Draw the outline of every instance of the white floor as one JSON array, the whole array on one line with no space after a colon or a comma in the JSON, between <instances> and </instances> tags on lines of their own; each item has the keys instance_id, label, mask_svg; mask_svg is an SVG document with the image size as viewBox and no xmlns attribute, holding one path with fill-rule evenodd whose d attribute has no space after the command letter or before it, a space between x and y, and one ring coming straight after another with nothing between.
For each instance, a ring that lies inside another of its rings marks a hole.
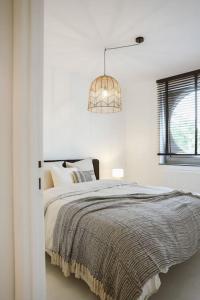
<instances>
[{"instance_id":1,"label":"white floor","mask_svg":"<svg viewBox=\"0 0 200 300\"><path fill-rule=\"evenodd\" d=\"M157 294L151 297L151 300L200 300L200 252L187 262L173 268L165 275L161 275L162 286ZM51 265L49 258L46 259L47 273L47 300L97 300L98 298L91 293L89 289L85 283L72 277L68 278L65 278L59 268Z\"/></svg>"}]
</instances>

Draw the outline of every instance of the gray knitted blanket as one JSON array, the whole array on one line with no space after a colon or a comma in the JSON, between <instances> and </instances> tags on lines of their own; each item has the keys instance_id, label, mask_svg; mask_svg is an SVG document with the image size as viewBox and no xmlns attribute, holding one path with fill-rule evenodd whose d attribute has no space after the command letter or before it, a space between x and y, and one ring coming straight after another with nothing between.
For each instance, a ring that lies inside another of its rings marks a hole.
<instances>
[{"instance_id":1,"label":"gray knitted blanket","mask_svg":"<svg viewBox=\"0 0 200 300\"><path fill-rule=\"evenodd\" d=\"M66 276L72 273L86 281L94 293L99 296L101 300L135 300L141 295L142 288L147 281L162 270L176 264L183 262L188 259L200 249L200 198L191 194L175 191L161 195L133 194L108 197L87 197L65 204L60 208L54 230L53 241L52 262L60 266Z\"/></svg>"}]
</instances>

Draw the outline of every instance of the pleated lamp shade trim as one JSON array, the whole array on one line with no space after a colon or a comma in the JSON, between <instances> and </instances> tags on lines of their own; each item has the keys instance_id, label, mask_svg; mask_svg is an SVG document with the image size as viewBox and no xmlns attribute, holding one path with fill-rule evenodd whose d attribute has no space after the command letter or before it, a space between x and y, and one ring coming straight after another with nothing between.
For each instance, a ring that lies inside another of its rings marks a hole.
<instances>
[{"instance_id":1,"label":"pleated lamp shade trim","mask_svg":"<svg viewBox=\"0 0 200 300\"><path fill-rule=\"evenodd\" d=\"M110 113L119 112L122 110L121 95L121 91L120 86L117 80L110 76L104 75L98 77L92 82L89 93L88 110L88 111L92 112L101 113Z\"/></svg>"}]
</instances>

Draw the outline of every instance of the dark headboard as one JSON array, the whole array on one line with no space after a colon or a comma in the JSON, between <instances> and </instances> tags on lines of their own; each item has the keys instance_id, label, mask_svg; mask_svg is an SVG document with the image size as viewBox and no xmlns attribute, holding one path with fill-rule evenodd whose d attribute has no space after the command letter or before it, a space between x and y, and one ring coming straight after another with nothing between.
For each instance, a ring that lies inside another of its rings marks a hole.
<instances>
[{"instance_id":1,"label":"dark headboard","mask_svg":"<svg viewBox=\"0 0 200 300\"><path fill-rule=\"evenodd\" d=\"M99 160L97 159L92 159L93 164L94 168L94 172L95 172L96 179L99 179ZM52 162L67 161L73 163L79 161L83 159L72 159L74 160L70 159L60 159L58 160L44 160L44 162Z\"/></svg>"}]
</instances>

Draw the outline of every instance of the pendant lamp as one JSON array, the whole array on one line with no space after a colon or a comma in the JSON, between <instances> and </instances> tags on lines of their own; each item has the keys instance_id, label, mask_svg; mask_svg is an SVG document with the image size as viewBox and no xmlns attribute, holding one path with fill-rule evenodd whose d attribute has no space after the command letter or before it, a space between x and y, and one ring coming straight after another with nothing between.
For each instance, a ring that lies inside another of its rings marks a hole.
<instances>
[{"instance_id":1,"label":"pendant lamp","mask_svg":"<svg viewBox=\"0 0 200 300\"><path fill-rule=\"evenodd\" d=\"M111 113L120 112L122 109L121 93L121 89L118 81L114 78L112 76L106 75L106 53L108 50L112 50L130 47L135 46L143 42L145 38L141 37L137 37L135 41L136 43L130 45L126 45L110 48L105 48L104 51L104 75L100 76L97 77L91 84L89 93L88 110L88 111L98 113Z\"/></svg>"}]
</instances>

